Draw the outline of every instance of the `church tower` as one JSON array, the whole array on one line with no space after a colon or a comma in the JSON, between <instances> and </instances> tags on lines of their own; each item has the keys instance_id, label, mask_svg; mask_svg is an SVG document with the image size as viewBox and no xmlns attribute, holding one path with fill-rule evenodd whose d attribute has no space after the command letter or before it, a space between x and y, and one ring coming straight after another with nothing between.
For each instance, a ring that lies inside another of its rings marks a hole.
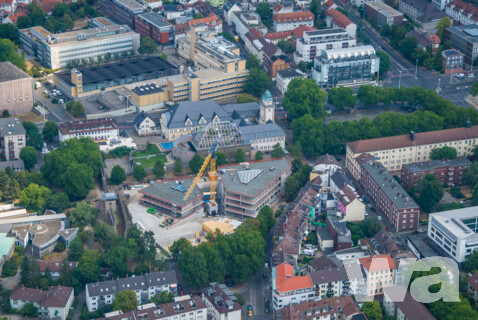
<instances>
[{"instance_id":1,"label":"church tower","mask_svg":"<svg viewBox=\"0 0 478 320\"><path fill-rule=\"evenodd\" d=\"M271 93L267 90L261 98L260 103L260 124L264 124L268 122L269 120L273 122L275 122L275 105L273 101Z\"/></svg>"}]
</instances>

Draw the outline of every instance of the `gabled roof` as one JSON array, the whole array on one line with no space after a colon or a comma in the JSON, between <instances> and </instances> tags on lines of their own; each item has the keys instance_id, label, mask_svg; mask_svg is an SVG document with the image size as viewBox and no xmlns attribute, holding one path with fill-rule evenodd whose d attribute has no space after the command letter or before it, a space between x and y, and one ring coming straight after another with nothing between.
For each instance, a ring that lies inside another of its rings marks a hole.
<instances>
[{"instance_id":1,"label":"gabled roof","mask_svg":"<svg viewBox=\"0 0 478 320\"><path fill-rule=\"evenodd\" d=\"M330 268L312 272L308 273L314 286L316 286L321 284L335 282L340 281L344 281L348 280L347 274L344 268L338 268L334 267L336 268Z\"/></svg>"},{"instance_id":2,"label":"gabled roof","mask_svg":"<svg viewBox=\"0 0 478 320\"><path fill-rule=\"evenodd\" d=\"M311 279L308 275L306 276L294 276L294 270L293 266L285 263L282 263L276 267L276 287L278 291L283 293L286 292L303 289L312 288L313 286Z\"/></svg>"},{"instance_id":3,"label":"gabled roof","mask_svg":"<svg viewBox=\"0 0 478 320\"><path fill-rule=\"evenodd\" d=\"M149 119L153 121L155 121L145 112L143 111L139 113L134 120L134 124L137 128L138 127L142 124L144 120Z\"/></svg>"},{"instance_id":4,"label":"gabled roof","mask_svg":"<svg viewBox=\"0 0 478 320\"><path fill-rule=\"evenodd\" d=\"M458 12L460 14L466 16L466 17L478 22L478 7L476 7L461 0L453 0L453 1L446 5L447 9Z\"/></svg>"},{"instance_id":5,"label":"gabled roof","mask_svg":"<svg viewBox=\"0 0 478 320\"><path fill-rule=\"evenodd\" d=\"M284 39L292 36L292 31L282 31L280 32L273 32L267 33L266 32L265 37L270 40Z\"/></svg>"},{"instance_id":6,"label":"gabled roof","mask_svg":"<svg viewBox=\"0 0 478 320\"><path fill-rule=\"evenodd\" d=\"M208 17L190 20L189 23L190 26L192 26L200 24L207 24L212 27L212 26L216 26L222 24L222 20L213 12L211 12Z\"/></svg>"},{"instance_id":7,"label":"gabled roof","mask_svg":"<svg viewBox=\"0 0 478 320\"><path fill-rule=\"evenodd\" d=\"M396 269L396 267L395 263L391 257L390 255L375 255L377 256L372 256L366 257L359 259L359 261L363 266L365 268L370 272L373 272L391 270Z\"/></svg>"},{"instance_id":8,"label":"gabled roof","mask_svg":"<svg viewBox=\"0 0 478 320\"><path fill-rule=\"evenodd\" d=\"M339 11L333 8L332 8L328 10L327 9L326 16L332 16L333 18L332 22L336 25L340 27L345 29L348 25L353 24L351 20L349 18Z\"/></svg>"},{"instance_id":9,"label":"gabled roof","mask_svg":"<svg viewBox=\"0 0 478 320\"><path fill-rule=\"evenodd\" d=\"M303 38L303 33L306 31L314 31L318 30L314 27L312 27L305 25L301 25L292 30L293 35L298 38Z\"/></svg>"},{"instance_id":10,"label":"gabled roof","mask_svg":"<svg viewBox=\"0 0 478 320\"><path fill-rule=\"evenodd\" d=\"M427 307L413 298L407 288L401 285L395 285L395 286L384 288L384 292L389 298L393 300L395 305L403 314L405 319L412 320L437 320L430 312ZM406 293L404 299L402 299L401 295L406 289Z\"/></svg>"},{"instance_id":11,"label":"gabled roof","mask_svg":"<svg viewBox=\"0 0 478 320\"><path fill-rule=\"evenodd\" d=\"M65 308L73 291L73 287L55 286L50 287L46 290L34 289L30 288L26 288L22 285L21 287L15 287L10 295L10 299L26 301L39 304L42 307L46 307Z\"/></svg>"},{"instance_id":12,"label":"gabled roof","mask_svg":"<svg viewBox=\"0 0 478 320\"><path fill-rule=\"evenodd\" d=\"M216 102L212 100L202 100L204 101L188 102L183 102L167 111L164 115L168 123L168 128L178 128L185 127L185 122L188 117L192 121L191 127L200 126L199 121L203 116L206 121L206 124L210 123L214 118L217 115L221 121L231 121L232 119L230 115Z\"/></svg>"},{"instance_id":13,"label":"gabled roof","mask_svg":"<svg viewBox=\"0 0 478 320\"><path fill-rule=\"evenodd\" d=\"M296 11L298 12L281 13L275 14L273 15L273 19L275 23L287 23L297 21L313 21L315 18L312 12L308 11Z\"/></svg>"}]
</instances>

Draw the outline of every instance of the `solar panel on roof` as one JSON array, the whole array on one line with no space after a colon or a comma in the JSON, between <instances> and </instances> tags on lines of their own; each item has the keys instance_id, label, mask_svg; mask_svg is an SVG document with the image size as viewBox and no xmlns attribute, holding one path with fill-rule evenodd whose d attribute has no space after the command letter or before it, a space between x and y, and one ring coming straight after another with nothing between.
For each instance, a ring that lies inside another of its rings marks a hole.
<instances>
[{"instance_id":1,"label":"solar panel on roof","mask_svg":"<svg viewBox=\"0 0 478 320\"><path fill-rule=\"evenodd\" d=\"M239 177L240 182L244 184L248 184L249 183L257 177L264 171L260 169L253 169L251 170L247 170L239 171L237 172Z\"/></svg>"}]
</instances>

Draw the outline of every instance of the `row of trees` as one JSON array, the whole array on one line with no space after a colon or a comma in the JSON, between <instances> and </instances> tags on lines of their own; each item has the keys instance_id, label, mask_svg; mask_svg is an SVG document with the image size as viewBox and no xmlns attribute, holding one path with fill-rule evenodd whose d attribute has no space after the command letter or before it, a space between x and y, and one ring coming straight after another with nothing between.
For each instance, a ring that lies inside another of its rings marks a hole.
<instances>
[{"instance_id":1,"label":"row of trees","mask_svg":"<svg viewBox=\"0 0 478 320\"><path fill-rule=\"evenodd\" d=\"M384 104L399 103L409 108L414 108L418 111L406 115L394 112L387 112L375 117L372 122L369 118L363 118L358 121L333 121L324 126L325 113L323 109L325 98L325 93L321 91L315 82L303 79L293 79L289 85L290 90L286 92L283 102L284 107L294 119L291 124L294 140L300 142L306 155L333 154L340 154L345 152L345 143L351 141L406 134L411 131L422 132L452 128L461 127L469 120L473 124L478 124L478 112L472 108L459 107L430 90L419 87L409 88L383 88L370 86L361 86L356 97L366 106L375 106L382 103ZM350 91L346 90L334 91L332 98L347 101L351 96Z\"/></svg>"},{"instance_id":2,"label":"row of trees","mask_svg":"<svg viewBox=\"0 0 478 320\"><path fill-rule=\"evenodd\" d=\"M257 219L248 218L236 230L233 234L224 235L217 231L213 234L208 234L207 238L209 241L194 248L187 239L182 238L174 242L170 249L173 257L178 259L178 267L182 273L184 279L188 285L198 290L206 285L210 282L216 282L223 283L226 276L234 278L235 281L242 282L246 281L260 269L264 260L265 256L264 252L266 243L264 239L275 223L271 207L265 206L259 212Z\"/></svg>"},{"instance_id":3,"label":"row of trees","mask_svg":"<svg viewBox=\"0 0 478 320\"><path fill-rule=\"evenodd\" d=\"M244 85L244 92L252 95L259 98L264 94L266 90L270 88L273 84L272 80L271 80L266 71L263 70L260 66L260 62L257 56L251 53L247 58L246 66L249 70L249 74L246 81Z\"/></svg>"}]
</instances>

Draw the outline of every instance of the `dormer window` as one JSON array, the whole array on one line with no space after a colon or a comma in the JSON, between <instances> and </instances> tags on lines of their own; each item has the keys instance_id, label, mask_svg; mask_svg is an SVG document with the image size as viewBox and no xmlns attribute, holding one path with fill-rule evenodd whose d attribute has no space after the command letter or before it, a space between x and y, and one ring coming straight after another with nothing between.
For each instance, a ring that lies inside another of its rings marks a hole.
<instances>
[{"instance_id":1,"label":"dormer window","mask_svg":"<svg viewBox=\"0 0 478 320\"><path fill-rule=\"evenodd\" d=\"M220 122L220 119L216 114L213 119L213 122Z\"/></svg>"},{"instance_id":2,"label":"dormer window","mask_svg":"<svg viewBox=\"0 0 478 320\"><path fill-rule=\"evenodd\" d=\"M206 119L205 118L201 116L200 121L199 119L199 124L203 125L206 124Z\"/></svg>"},{"instance_id":3,"label":"dormer window","mask_svg":"<svg viewBox=\"0 0 478 320\"><path fill-rule=\"evenodd\" d=\"M187 118L186 122L185 120L185 125L187 126L191 126L192 124L192 123L191 119Z\"/></svg>"}]
</instances>

